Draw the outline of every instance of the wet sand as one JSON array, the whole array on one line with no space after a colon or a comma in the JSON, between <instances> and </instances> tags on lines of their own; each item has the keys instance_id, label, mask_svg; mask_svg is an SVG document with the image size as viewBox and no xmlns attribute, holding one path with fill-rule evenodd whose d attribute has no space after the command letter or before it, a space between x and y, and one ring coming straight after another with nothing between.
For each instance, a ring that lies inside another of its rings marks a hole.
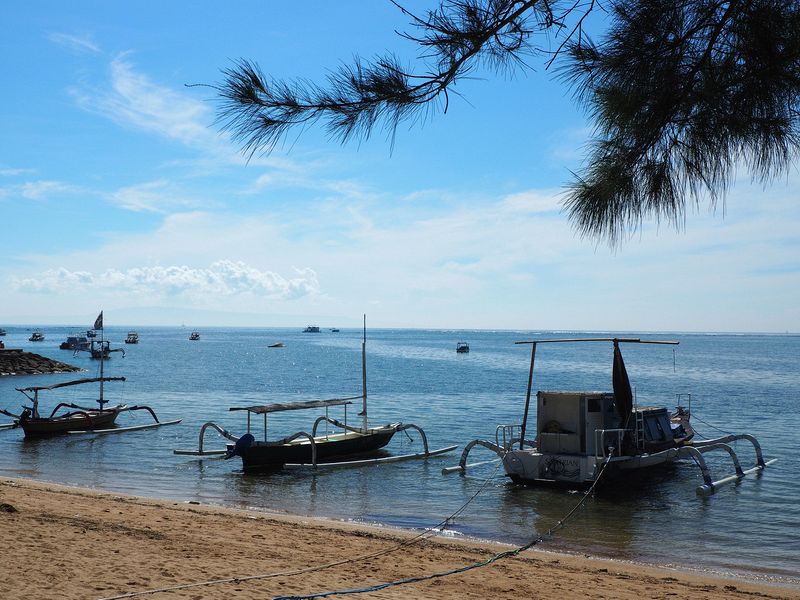
<instances>
[{"instance_id":1,"label":"wet sand","mask_svg":"<svg viewBox=\"0 0 800 600\"><path fill-rule=\"evenodd\" d=\"M136 598L185 598L192 599L271 598L284 595L302 595L362 587L452 570L483 561L512 548L502 545L435 538L418 539L413 532L332 521L142 498L3 477L0 481L0 599L109 598L127 594ZM672 598L679 599L800 598L800 589L591 558L529 550L465 572L356 595L338 596L347 598L504 599L562 598L627 599Z\"/></svg>"}]
</instances>

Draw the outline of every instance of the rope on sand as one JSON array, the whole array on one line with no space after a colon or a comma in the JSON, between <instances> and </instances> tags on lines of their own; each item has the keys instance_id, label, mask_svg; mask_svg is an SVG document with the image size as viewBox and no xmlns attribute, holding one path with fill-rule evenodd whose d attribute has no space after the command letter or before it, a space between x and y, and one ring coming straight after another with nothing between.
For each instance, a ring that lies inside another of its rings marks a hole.
<instances>
[{"instance_id":1,"label":"rope on sand","mask_svg":"<svg viewBox=\"0 0 800 600\"><path fill-rule=\"evenodd\" d=\"M273 573L220 579L128 593L104 598L99 600L116 600L198 587L231 583L238 584L242 582L286 576L291 576L315 572L342 565L370 559L389 554L402 548L410 546L444 528L472 502L486 487L494 477L501 463L498 463L490 476L486 478L480 487L462 506L436 526L390 548L361 556L332 562L321 565ZM358 588L321 592L305 595L277 596L271 600L308 600L333 596L366 593L397 586L445 577L490 565L499 560L517 555L543 541L565 526L567 522L586 501L595 489L611 459L612 453L608 457L597 477L576 505L561 519L545 533L525 544L514 549L498 553L487 559L451 570Z\"/></svg>"},{"instance_id":2,"label":"rope on sand","mask_svg":"<svg viewBox=\"0 0 800 600\"><path fill-rule=\"evenodd\" d=\"M565 526L566 522L584 503L595 488L611 458L610 454L597 477L578 503L571 509L567 515L560 520L544 534L525 544L512 550L505 551L494 555L488 559L447 571L393 581L360 588L322 592L305 595L274 596L271 600L309 600L317 598L325 598L333 596L367 593L382 590L387 588L440 578L464 572L489 565L499 560L517 555L522 552L529 549Z\"/></svg>"},{"instance_id":3,"label":"rope on sand","mask_svg":"<svg viewBox=\"0 0 800 600\"><path fill-rule=\"evenodd\" d=\"M238 584L242 582L286 576L293 576L328 569L336 566L368 560L385 555L414 544L446 528L486 487L495 476L499 466L499 462L490 476L487 477L477 491L460 507L453 513L435 526L389 548L360 556L331 562L320 565L272 573L247 576L233 577L178 585L167 587L127 593L119 595L101 598L100 600L117 600L199 587L223 584Z\"/></svg>"}]
</instances>

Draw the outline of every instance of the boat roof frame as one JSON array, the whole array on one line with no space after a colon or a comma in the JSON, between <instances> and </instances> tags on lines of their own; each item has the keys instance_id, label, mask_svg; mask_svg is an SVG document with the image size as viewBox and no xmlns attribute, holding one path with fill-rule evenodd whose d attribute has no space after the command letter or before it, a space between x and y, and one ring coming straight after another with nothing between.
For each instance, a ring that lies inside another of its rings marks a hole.
<instances>
[{"instance_id":1,"label":"boat roof frame","mask_svg":"<svg viewBox=\"0 0 800 600\"><path fill-rule=\"evenodd\" d=\"M44 390L51 390L64 387L89 383L111 381L125 381L126 377L100 377L96 378L86 378L53 384L49 386L35 386L24 388L15 388L16 390L24 393L29 391L36 392Z\"/></svg>"},{"instance_id":2,"label":"boat roof frame","mask_svg":"<svg viewBox=\"0 0 800 600\"><path fill-rule=\"evenodd\" d=\"M245 411L256 414L267 414L267 413L310 409L324 407L339 406L353 404L352 400L361 399L362 395L345 398L339 398L324 400L316 400L288 403L275 403L264 405L256 405L244 407L230 407L228 411Z\"/></svg>"},{"instance_id":3,"label":"boat roof frame","mask_svg":"<svg viewBox=\"0 0 800 600\"><path fill-rule=\"evenodd\" d=\"M677 345L681 342L673 340L651 340L636 338L623 338L614 337L610 338L570 338L554 339L532 340L516 341L515 344L561 343L576 342L606 342L629 343L657 344L672 345Z\"/></svg>"}]
</instances>

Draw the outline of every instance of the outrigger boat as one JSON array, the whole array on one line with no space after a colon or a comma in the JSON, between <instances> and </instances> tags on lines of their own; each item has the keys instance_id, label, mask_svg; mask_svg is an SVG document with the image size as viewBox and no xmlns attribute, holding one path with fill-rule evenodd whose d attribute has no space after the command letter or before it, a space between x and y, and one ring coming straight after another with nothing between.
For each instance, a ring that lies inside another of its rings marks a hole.
<instances>
[{"instance_id":1,"label":"outrigger boat","mask_svg":"<svg viewBox=\"0 0 800 600\"><path fill-rule=\"evenodd\" d=\"M58 383L48 386L34 386L16 389L28 398L32 405L23 407L22 413L16 414L0 408L0 413L15 419L13 423L0 426L0 430L21 427L26 437L41 437L67 433L72 434L89 433L102 434L147 429L180 423L181 419L160 422L151 406L129 406L122 404L110 407L105 406L108 402L104 395L104 386L105 382L125 381L125 377L104 377L104 360L101 360L99 377L82 379ZM63 402L58 404L48 416L42 416L39 412L39 392L92 383L99 383L98 408L81 406L76 404ZM153 417L154 423L125 427L114 427L116 419L122 412L145 410ZM101 357L104 349L107 353L117 351L108 349L109 342L102 339L103 323L102 311L95 322L94 329L101 329L101 341L98 342L101 354L97 358ZM96 343L93 339L91 350L94 357ZM65 413L57 414L61 408L72 409Z\"/></svg>"},{"instance_id":2,"label":"outrigger boat","mask_svg":"<svg viewBox=\"0 0 800 600\"><path fill-rule=\"evenodd\" d=\"M749 434L728 435L719 439L696 441L690 423L691 395L678 393L679 402L686 396L689 407L678 406L672 414L664 407L640 407L636 405L620 349L621 343L678 345L678 341L667 341L620 338L588 338L584 339L558 339L515 342L531 345L530 369L522 423L497 426L495 441L476 439L465 446L458 465L443 469L443 474L458 472L464 474L467 469L484 463L467 464L470 451L478 445L497 453L508 477L516 483L531 484L592 485L607 468L610 476L630 474L639 470L687 458L691 459L701 468L703 483L696 490L698 495L711 495L722 485L741 480L745 475L759 472L778 459L765 461L758 441ZM537 345L542 344L582 342L613 342L612 392L586 392L540 391L536 394L537 407L535 440L527 440L529 411ZM735 469L735 474L714 481L703 456L707 452L720 450L729 453ZM753 445L757 465L744 471L737 455L729 443L744 439Z\"/></svg>"},{"instance_id":3,"label":"outrigger boat","mask_svg":"<svg viewBox=\"0 0 800 600\"><path fill-rule=\"evenodd\" d=\"M101 377L76 380L45 386L35 386L16 389L25 395L33 405L25 408L19 416L0 408L0 413L16 418L13 427L21 427L26 437L42 437L68 433L113 433L151 428L179 423L181 419L165 422L159 421L153 409L147 406L129 406L122 404L106 408L102 393L98 401L100 408L89 408L70 403L59 403L48 416L44 417L39 412L39 392L70 386L100 382L101 391L105 382L125 381L125 377ZM146 409L152 416L155 423L127 427L114 427L115 420L122 412ZM57 414L61 408L74 409L62 414Z\"/></svg>"},{"instance_id":4,"label":"outrigger boat","mask_svg":"<svg viewBox=\"0 0 800 600\"><path fill-rule=\"evenodd\" d=\"M366 325L362 342L362 394L354 397L291 403L279 403L242 407L231 407L229 411L244 411L247 415L247 432L238 438L215 423L207 422L200 429L198 450L174 450L174 454L196 456L223 455L226 459L241 456L244 472L261 472L287 468L353 466L431 457L455 450L456 445L430 451L425 433L418 425L397 422L375 427L368 426L366 379ZM316 419L310 433L301 431L274 441L268 441L268 415L278 412L313 409L325 407L325 414ZM411 429L418 430L423 443L423 452L396 456L377 456L379 450L385 447L396 433ZM204 450L204 435L210 427L230 441L225 450ZM360 427L347 424L347 406L357 399L362 399L362 409L359 415L363 419ZM251 431L252 416L263 416L263 438L257 441ZM344 421L340 421L329 416L328 411L330 407L344 407ZM318 434L317 430L321 424L334 426L338 431Z\"/></svg>"},{"instance_id":5,"label":"outrigger boat","mask_svg":"<svg viewBox=\"0 0 800 600\"><path fill-rule=\"evenodd\" d=\"M122 404L110 407L104 407L108 401L104 398L104 386L105 382L125 381L125 377L104 377L101 372L101 377L81 379L59 383L48 386L34 386L16 389L30 400L32 406L23 406L23 412L18 415L0 408L0 413L14 418L15 422L5 427L21 427L26 437L42 437L68 433L114 433L152 428L179 423L180 419L169 421L159 421L153 409L148 406L129 406ZM53 390L66 387L93 383L100 383L98 403L100 408L90 408L71 403L60 402L47 417L39 414L39 392ZM115 420L122 412L145 410L149 412L154 419L154 423L127 427L114 427ZM57 414L61 408L74 409L62 414Z\"/></svg>"},{"instance_id":6,"label":"outrigger boat","mask_svg":"<svg viewBox=\"0 0 800 600\"><path fill-rule=\"evenodd\" d=\"M88 348L81 347L75 349L75 355L79 351L89 351L92 359L99 360L106 360L110 359L112 353L117 352L121 352L124 358L126 352L121 348L116 348L112 349L110 346L110 340L102 340L100 341L92 340Z\"/></svg>"}]
</instances>

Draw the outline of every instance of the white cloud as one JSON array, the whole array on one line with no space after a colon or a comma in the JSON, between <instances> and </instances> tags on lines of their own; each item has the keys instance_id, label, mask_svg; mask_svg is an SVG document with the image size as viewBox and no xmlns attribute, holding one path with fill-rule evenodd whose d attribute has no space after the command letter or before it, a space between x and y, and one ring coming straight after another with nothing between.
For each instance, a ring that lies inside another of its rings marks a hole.
<instances>
[{"instance_id":1,"label":"white cloud","mask_svg":"<svg viewBox=\"0 0 800 600\"><path fill-rule=\"evenodd\" d=\"M296 269L293 277L288 278L271 271L262 271L240 261L220 260L205 268L193 268L185 265L136 267L123 270L109 269L103 272L74 271L64 268L48 270L30 278L12 279L12 285L16 291L45 294L68 294L75 290L90 287L99 293L111 291L121 294L134 294L147 297L148 301L158 298L183 297L187 299L208 297L213 298L247 295L287 300L316 295L319 291L319 283L315 272L310 269Z\"/></svg>"},{"instance_id":2,"label":"white cloud","mask_svg":"<svg viewBox=\"0 0 800 600\"><path fill-rule=\"evenodd\" d=\"M63 33L52 33L47 36L49 40L60 45L68 47L73 50L83 52L100 53L101 51L100 47L87 35L81 36Z\"/></svg>"},{"instance_id":3,"label":"white cloud","mask_svg":"<svg viewBox=\"0 0 800 600\"><path fill-rule=\"evenodd\" d=\"M63 182L55 181L39 180L0 188L0 197L6 197L19 196L31 200L40 200L56 194L71 193L77 191L76 187Z\"/></svg>"},{"instance_id":4,"label":"white cloud","mask_svg":"<svg viewBox=\"0 0 800 600\"><path fill-rule=\"evenodd\" d=\"M25 174L30 174L34 172L32 169L14 168L0 168L0 176L5 177L12 177Z\"/></svg>"},{"instance_id":5,"label":"white cloud","mask_svg":"<svg viewBox=\"0 0 800 600\"><path fill-rule=\"evenodd\" d=\"M186 208L195 208L200 203L184 196L184 192L166 180L158 180L118 189L109 195L110 200L121 208L137 212L166 213L172 211L177 207Z\"/></svg>"},{"instance_id":6,"label":"white cloud","mask_svg":"<svg viewBox=\"0 0 800 600\"><path fill-rule=\"evenodd\" d=\"M154 82L147 76L136 71L131 63L122 55L111 62L111 90L99 93L76 89L72 91L83 108L100 114L118 123L151 132L191 146L215 146L217 135L207 127L213 120L207 105Z\"/></svg>"}]
</instances>

